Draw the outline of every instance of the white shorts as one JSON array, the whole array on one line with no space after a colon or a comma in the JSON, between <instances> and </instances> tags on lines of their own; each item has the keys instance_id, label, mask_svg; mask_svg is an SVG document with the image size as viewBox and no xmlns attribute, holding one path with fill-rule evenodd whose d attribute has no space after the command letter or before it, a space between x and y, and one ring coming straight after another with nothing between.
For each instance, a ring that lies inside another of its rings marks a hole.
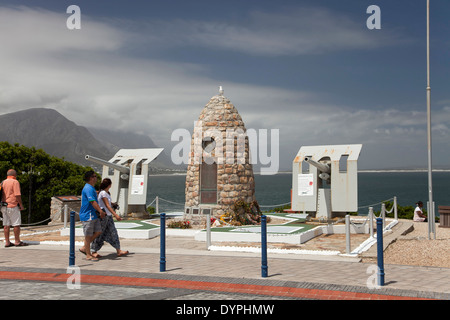
<instances>
[{"instance_id":1,"label":"white shorts","mask_svg":"<svg viewBox=\"0 0 450 320\"><path fill-rule=\"evenodd\" d=\"M9 208L2 206L1 210L3 217L3 226L20 226L21 224L21 213L19 207L20 206L17 206L13 208Z\"/></svg>"}]
</instances>

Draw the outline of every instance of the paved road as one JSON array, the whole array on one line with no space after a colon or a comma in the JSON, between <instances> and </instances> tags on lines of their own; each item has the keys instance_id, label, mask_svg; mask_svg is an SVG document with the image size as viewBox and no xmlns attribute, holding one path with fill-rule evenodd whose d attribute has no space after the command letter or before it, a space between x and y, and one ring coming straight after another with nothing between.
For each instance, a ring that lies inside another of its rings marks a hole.
<instances>
[{"instance_id":1,"label":"paved road","mask_svg":"<svg viewBox=\"0 0 450 320\"><path fill-rule=\"evenodd\" d=\"M47 300L77 300L90 301L89 310L115 315L116 310L134 310L127 304L112 302L119 300L135 301L141 301L152 310L165 310L169 316L195 315L195 318L235 318L239 316L260 315L271 316L278 319L282 316L291 316L293 312L298 312L317 300L330 300L339 301L339 307L345 307L341 300L439 299L450 300L450 269L391 265L385 265L386 285L378 289L373 287L376 281L373 265L361 263L347 257L268 254L269 276L265 278L261 277L261 256L256 253L220 252L208 251L188 242L166 249L166 272L160 272L159 248L141 246L136 241L136 247L126 247L132 254L118 258L111 248L105 247L102 251L103 257L97 262L87 261L81 253L76 250L75 268L68 269L69 249L68 245L51 245L39 244L18 248L0 248L0 300ZM20 313L33 315L38 306L42 311L44 305L40 304L33 307L21 309ZM402 314L415 308L409 307L401 310ZM79 315L84 309L75 309ZM346 306L354 309L354 304ZM105 301L110 302L106 308ZM6 310L17 310L13 307Z\"/></svg>"},{"instance_id":2,"label":"paved road","mask_svg":"<svg viewBox=\"0 0 450 320\"><path fill-rule=\"evenodd\" d=\"M186 290L200 290L207 291L211 294L239 294L262 295L266 298L274 297L293 298L329 298L332 292L335 297L348 298L358 292L361 298L398 296L444 299L450 298L450 269L444 268L385 265L386 285L380 289L373 288L376 278L374 266L357 262L343 257L323 257L275 254L269 254L269 277L261 278L261 260L258 253L217 252L171 248L167 249L166 272L159 272L159 250L155 248L135 247L129 248L131 255L119 258L109 249L103 250L104 257L97 262L85 261L83 255L77 251L75 265L79 267L84 292L88 285L102 280L108 285L128 285L136 290L170 288L159 299L175 298L183 295L181 291L171 290L175 288ZM57 280L65 285L68 275L66 271L69 259L68 246L39 244L20 248L0 248L0 279L11 280L22 279L26 281L44 279L48 281ZM116 299L129 298L134 294L116 295ZM74 290L66 291L69 297L79 294ZM157 292L150 291L149 295L157 298ZM133 288L141 285L148 288ZM25 274L37 276L21 277ZM55 276L53 280L45 275ZM14 292L7 292L13 298ZM25 295L33 290L26 290ZM41 295L42 299L48 299Z\"/></svg>"}]
</instances>

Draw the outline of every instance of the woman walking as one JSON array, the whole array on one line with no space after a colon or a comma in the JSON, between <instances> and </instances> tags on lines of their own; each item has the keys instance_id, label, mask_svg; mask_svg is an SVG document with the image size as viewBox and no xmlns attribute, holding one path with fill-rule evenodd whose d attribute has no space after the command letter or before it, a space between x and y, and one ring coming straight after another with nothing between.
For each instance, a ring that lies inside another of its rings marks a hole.
<instances>
[{"instance_id":1,"label":"woman walking","mask_svg":"<svg viewBox=\"0 0 450 320\"><path fill-rule=\"evenodd\" d=\"M106 178L102 180L100 187L100 191L98 195L98 203L101 209L105 211L106 215L101 221L102 231L101 235L96 238L92 243L91 248L94 257L101 257L98 253L105 241L112 245L117 251L118 257L123 256L129 253L128 251L124 251L120 249L120 243L118 235L117 230L114 223L113 216L119 221L123 219L116 213L111 204L111 197L109 191L111 187L112 183L111 179Z\"/></svg>"}]
</instances>

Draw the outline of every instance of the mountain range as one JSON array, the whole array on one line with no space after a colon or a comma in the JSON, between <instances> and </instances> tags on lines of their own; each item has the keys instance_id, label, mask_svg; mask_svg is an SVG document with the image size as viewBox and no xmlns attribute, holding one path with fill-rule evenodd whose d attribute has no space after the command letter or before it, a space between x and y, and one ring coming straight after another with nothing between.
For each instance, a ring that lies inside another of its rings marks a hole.
<instances>
[{"instance_id":1,"label":"mountain range","mask_svg":"<svg viewBox=\"0 0 450 320\"><path fill-rule=\"evenodd\" d=\"M0 141L6 141L12 144L17 143L26 146L44 150L48 154L82 165L88 165L100 171L100 166L85 160L85 154L108 160L120 149L153 148L158 148L150 137L130 132L123 132L100 129L88 128L79 125L68 119L54 109L44 108L32 108L2 115L0 117ZM185 169L174 165L165 151L150 165L151 171L158 173L176 171L181 171Z\"/></svg>"}]
</instances>

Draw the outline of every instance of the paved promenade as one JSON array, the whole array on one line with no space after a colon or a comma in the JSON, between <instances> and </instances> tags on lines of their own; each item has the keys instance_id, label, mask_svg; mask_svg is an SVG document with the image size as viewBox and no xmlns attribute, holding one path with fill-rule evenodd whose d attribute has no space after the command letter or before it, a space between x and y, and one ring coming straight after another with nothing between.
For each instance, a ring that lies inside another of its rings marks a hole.
<instances>
[{"instance_id":1,"label":"paved promenade","mask_svg":"<svg viewBox=\"0 0 450 320\"><path fill-rule=\"evenodd\" d=\"M124 241L122 248L131 251L128 256L118 258L112 248L107 244L100 253L104 256L95 262L85 260L85 256L76 249L75 265L79 268L80 280L80 290L72 289L76 286L75 276L67 270L69 263L69 245L30 244L26 247L0 247L0 299L94 299L97 295L105 299L146 299L163 300L168 299L199 300L256 299L260 300L277 299L368 299L372 300L403 299L437 299L450 300L450 268L385 265L385 287L373 288L376 284L375 265L359 263L356 259L337 256L321 256L268 253L268 278L261 278L261 259L258 253L207 251L204 244L182 238L169 239L166 251L166 272L160 272L159 248L145 246L145 241ZM183 242L180 246L171 245Z\"/></svg>"}]
</instances>

